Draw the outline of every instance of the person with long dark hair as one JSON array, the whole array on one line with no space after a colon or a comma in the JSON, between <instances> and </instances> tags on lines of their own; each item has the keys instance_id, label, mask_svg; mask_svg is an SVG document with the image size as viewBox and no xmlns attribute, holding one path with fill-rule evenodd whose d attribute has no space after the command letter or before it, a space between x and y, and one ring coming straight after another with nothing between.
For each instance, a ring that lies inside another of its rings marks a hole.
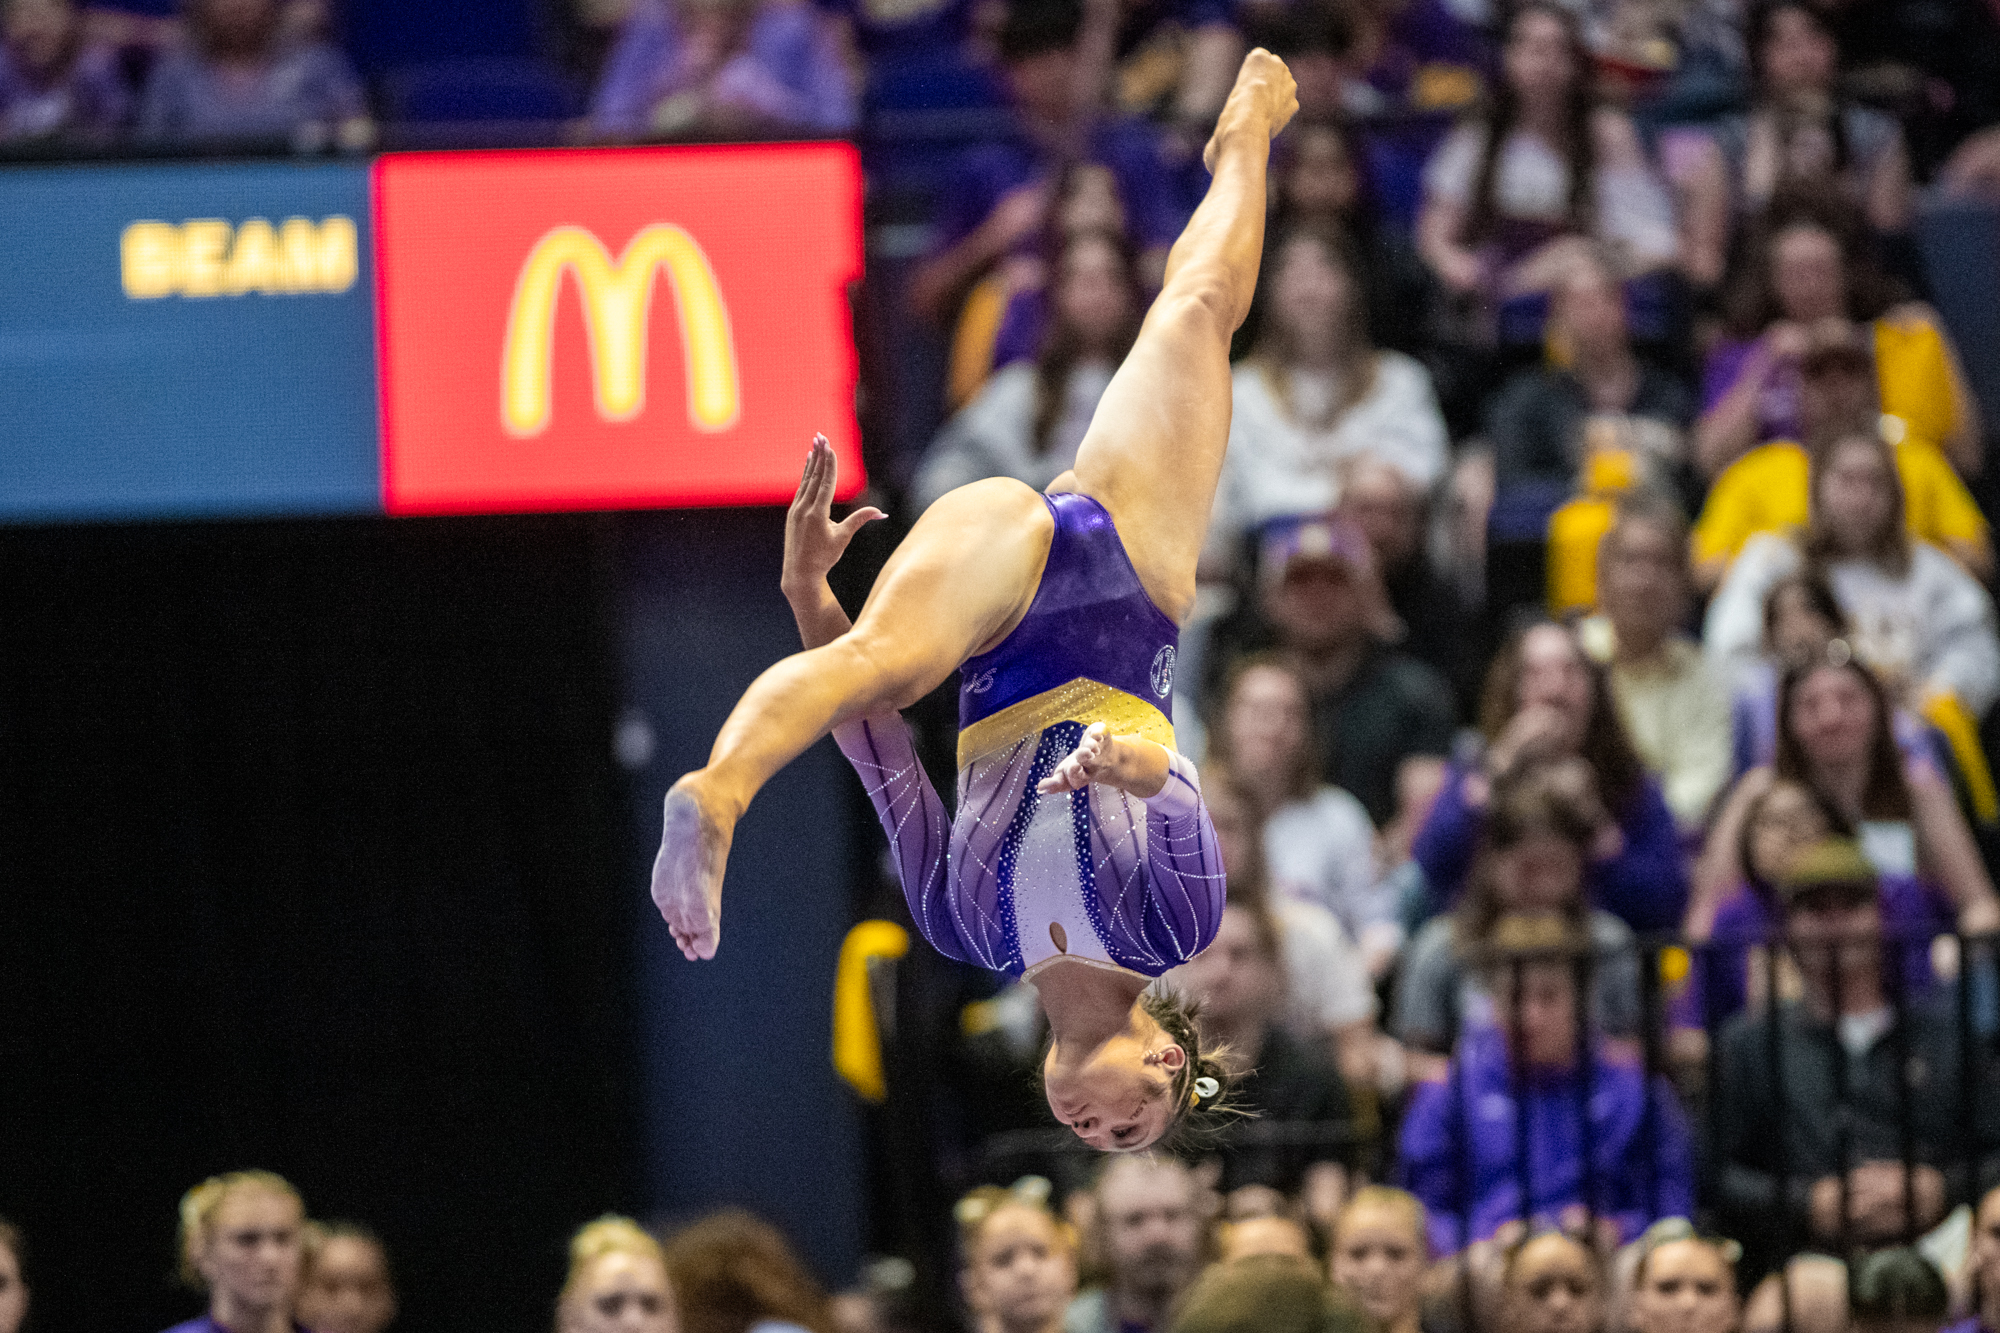
<instances>
[{"instance_id":1,"label":"person with long dark hair","mask_svg":"<svg viewBox=\"0 0 2000 1333\"><path fill-rule=\"evenodd\" d=\"M1428 373L1418 361L1402 353L1376 349L1368 333L1366 307L1352 244L1338 231L1312 225L1279 239L1264 284L1262 323L1254 349L1233 371L1230 445L1213 524L1213 543L1237 547L1244 533L1274 519L1327 512L1339 504L1343 468L1364 457L1394 466L1425 492L1441 481L1448 463L1448 434Z\"/></svg>"},{"instance_id":2,"label":"person with long dark hair","mask_svg":"<svg viewBox=\"0 0 2000 1333\"><path fill-rule=\"evenodd\" d=\"M1606 813L1586 876L1589 900L1640 932L1677 926L1687 903L1687 886L1675 822L1657 779L1647 773L1621 722L1605 670L1590 659L1569 629L1546 621L1517 634L1497 655L1488 673L1479 719L1485 747L1477 762L1456 761L1412 848L1424 872L1433 913L1455 903L1471 868L1494 786L1529 762L1576 757L1586 760L1598 807Z\"/></svg>"},{"instance_id":3,"label":"person with long dark hair","mask_svg":"<svg viewBox=\"0 0 2000 1333\"><path fill-rule=\"evenodd\" d=\"M1577 240L1595 240L1613 256L1623 280L1670 269L1677 261L1678 242L1671 198L1651 167L1630 119L1597 101L1591 78L1592 63L1578 21L1569 10L1543 0L1531 0L1513 9L1506 27L1501 71L1487 112L1457 128L1436 151L1425 170L1424 203L1416 226L1419 250L1448 291L1493 306L1545 295L1558 281Z\"/></svg>"},{"instance_id":4,"label":"person with long dark hair","mask_svg":"<svg viewBox=\"0 0 2000 1333\"><path fill-rule=\"evenodd\" d=\"M1132 252L1119 234L1092 230L1067 237L1055 262L1051 321L1042 335L1035 359L999 369L968 404L948 422L925 455L912 486L912 502L920 511L956 487L990 477L1010 477L1041 490L1070 470L1103 393L1137 337L1143 302Z\"/></svg>"},{"instance_id":5,"label":"person with long dark hair","mask_svg":"<svg viewBox=\"0 0 2000 1333\"><path fill-rule=\"evenodd\" d=\"M1746 24L1746 42L1754 75L1753 104L1747 112L1724 118L1714 131L1728 168L1736 212L1742 217L1755 215L1786 185L1800 182L1831 183L1862 211L1875 232L1892 235L1907 231L1915 208L1909 155L1896 119L1858 104L1840 94L1839 47L1822 10L1802 0L1763 0L1750 10Z\"/></svg>"},{"instance_id":6,"label":"person with long dark hair","mask_svg":"<svg viewBox=\"0 0 2000 1333\"><path fill-rule=\"evenodd\" d=\"M1860 336L1872 339L1880 409L1900 421L1899 442L1919 442L1940 450L1962 473L1974 476L1980 469L1981 429L1977 403L1968 389L1955 348L1934 311L1909 301L1874 261L1865 220L1853 206L1825 188L1794 184L1779 192L1755 221L1745 239L1743 272L1728 300L1729 335L1710 350L1704 370L1703 411L1694 431L1694 460L1704 474L1712 477L1764 441L1807 441L1801 401L1801 367L1816 346Z\"/></svg>"}]
</instances>

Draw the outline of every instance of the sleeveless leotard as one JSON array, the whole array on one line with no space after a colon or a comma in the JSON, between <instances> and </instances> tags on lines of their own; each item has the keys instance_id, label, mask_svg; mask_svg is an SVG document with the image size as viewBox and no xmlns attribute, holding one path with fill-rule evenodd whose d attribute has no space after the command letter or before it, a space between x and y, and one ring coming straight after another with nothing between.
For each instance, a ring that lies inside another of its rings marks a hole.
<instances>
[{"instance_id":1,"label":"sleeveless leotard","mask_svg":"<svg viewBox=\"0 0 2000 1333\"><path fill-rule=\"evenodd\" d=\"M1043 497L1056 521L1047 562L1029 612L1001 645L961 666L958 810L951 820L917 758L900 716L859 720L835 729L835 739L864 781L894 851L909 909L922 935L949 958L1023 977L1061 956L1155 977L1194 956L1213 939L1225 902L1224 870L1193 765L1176 752L1168 718L1179 631L1148 597L1105 509L1089 496L1069 493ZM1169 781L1161 793L1145 802L1096 783L1074 794L1039 795L1034 787L1074 750L1087 726L1096 722L1161 743L1170 753Z\"/></svg>"}]
</instances>

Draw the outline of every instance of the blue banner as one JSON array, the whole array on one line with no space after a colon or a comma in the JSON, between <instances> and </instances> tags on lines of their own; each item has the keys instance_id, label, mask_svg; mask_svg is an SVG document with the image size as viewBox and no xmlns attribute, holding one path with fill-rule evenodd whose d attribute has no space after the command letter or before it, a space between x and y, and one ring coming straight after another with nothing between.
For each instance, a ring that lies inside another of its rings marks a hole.
<instances>
[{"instance_id":1,"label":"blue banner","mask_svg":"<svg viewBox=\"0 0 2000 1333\"><path fill-rule=\"evenodd\" d=\"M242 163L16 168L0 174L0 521L381 512L368 168L361 164Z\"/></svg>"}]
</instances>

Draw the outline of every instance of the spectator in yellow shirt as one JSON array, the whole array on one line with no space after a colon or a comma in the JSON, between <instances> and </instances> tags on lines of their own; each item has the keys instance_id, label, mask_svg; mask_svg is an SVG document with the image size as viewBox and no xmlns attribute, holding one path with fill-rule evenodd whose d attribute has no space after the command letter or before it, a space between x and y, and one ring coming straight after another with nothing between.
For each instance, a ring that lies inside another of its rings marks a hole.
<instances>
[{"instance_id":1,"label":"spectator in yellow shirt","mask_svg":"<svg viewBox=\"0 0 2000 1333\"><path fill-rule=\"evenodd\" d=\"M1758 446L1718 475L1692 534L1695 580L1704 591L1713 591L1752 535L1803 525L1808 517L1809 451L1873 418L1879 418L1883 437L1892 445L1905 499L1905 518L1910 535L1936 545L1982 579L1992 574L1993 556L1988 526L1968 490L1937 447L1916 429L1934 423L1885 411L1877 390L1918 360L1909 351L1927 340L1898 331L1885 337L1879 325L1871 346L1859 336L1827 333L1800 363L1799 413L1805 445L1784 439Z\"/></svg>"}]
</instances>

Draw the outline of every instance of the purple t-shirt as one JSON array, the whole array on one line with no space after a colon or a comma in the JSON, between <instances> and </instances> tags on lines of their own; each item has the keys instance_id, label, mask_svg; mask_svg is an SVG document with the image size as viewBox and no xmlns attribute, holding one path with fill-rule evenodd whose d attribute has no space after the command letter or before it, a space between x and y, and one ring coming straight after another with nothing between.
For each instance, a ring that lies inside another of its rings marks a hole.
<instances>
[{"instance_id":1,"label":"purple t-shirt","mask_svg":"<svg viewBox=\"0 0 2000 1333\"><path fill-rule=\"evenodd\" d=\"M198 141L290 136L308 124L333 125L368 114L360 81L344 55L325 43L307 43L281 50L252 81L240 82L188 47L175 50L161 57L146 86L140 117L141 134L151 140Z\"/></svg>"},{"instance_id":2,"label":"purple t-shirt","mask_svg":"<svg viewBox=\"0 0 2000 1333\"><path fill-rule=\"evenodd\" d=\"M84 46L61 75L48 83L29 77L6 47L0 45L0 140L21 140L53 135L108 135L122 126L130 114L132 98L120 74L115 52L99 43Z\"/></svg>"},{"instance_id":3,"label":"purple t-shirt","mask_svg":"<svg viewBox=\"0 0 2000 1333\"><path fill-rule=\"evenodd\" d=\"M727 60L710 83L703 71L690 65L687 37L667 0L641 0L622 30L596 94L592 120L600 134L637 137L653 129L657 109L676 96L706 82L716 97L780 125L818 133L844 133L859 121L858 97L835 37L822 14L809 4L766 4L759 7L738 53Z\"/></svg>"},{"instance_id":4,"label":"purple t-shirt","mask_svg":"<svg viewBox=\"0 0 2000 1333\"><path fill-rule=\"evenodd\" d=\"M1767 380L1759 398L1757 414L1757 442L1800 438L1802 433L1800 401L1801 381L1796 363L1787 362L1777 367ZM1730 338L1717 342L1703 366L1702 412L1709 411L1728 394L1740 378L1758 344L1758 340Z\"/></svg>"}]
</instances>

